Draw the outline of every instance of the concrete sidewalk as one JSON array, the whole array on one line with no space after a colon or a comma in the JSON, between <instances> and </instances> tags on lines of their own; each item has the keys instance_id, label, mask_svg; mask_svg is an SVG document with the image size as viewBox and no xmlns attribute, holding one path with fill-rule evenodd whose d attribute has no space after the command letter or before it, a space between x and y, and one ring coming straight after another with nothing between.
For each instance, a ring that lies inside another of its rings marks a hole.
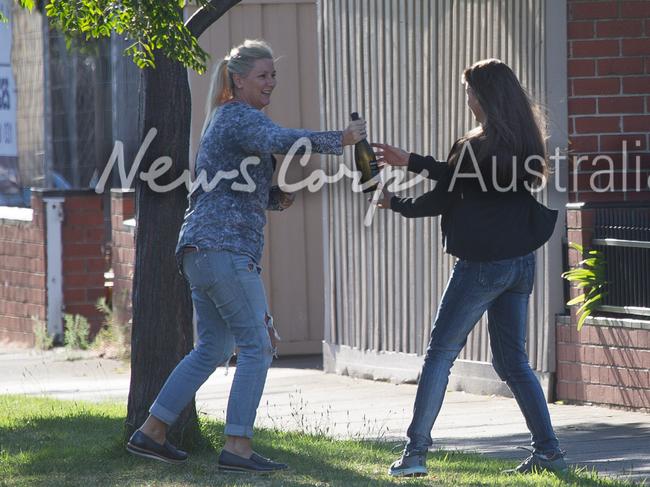
<instances>
[{"instance_id":1,"label":"concrete sidewalk","mask_svg":"<svg viewBox=\"0 0 650 487\"><path fill-rule=\"evenodd\" d=\"M324 433L338 437L367 438L381 438L397 441L402 440L410 419L416 386L408 384L396 385L327 374L321 372L319 358L287 358L276 361L270 371L255 425ZM562 447L568 451L568 462L596 469L603 474L619 476L639 481L650 478L650 415L592 406L578 406L551 404L550 410ZM42 352L0 349L0 394L48 395L60 398L96 401L107 400L126 400L129 381L128 365L117 361L103 359L87 354L75 354L71 357L65 352ZM529 446L529 434L514 399L449 392L433 432L435 448L480 452L488 455L517 460L527 455L516 446ZM197 406L200 412L214 418L223 419L234 368L227 370L220 368L206 383L197 394Z\"/></svg>"}]
</instances>

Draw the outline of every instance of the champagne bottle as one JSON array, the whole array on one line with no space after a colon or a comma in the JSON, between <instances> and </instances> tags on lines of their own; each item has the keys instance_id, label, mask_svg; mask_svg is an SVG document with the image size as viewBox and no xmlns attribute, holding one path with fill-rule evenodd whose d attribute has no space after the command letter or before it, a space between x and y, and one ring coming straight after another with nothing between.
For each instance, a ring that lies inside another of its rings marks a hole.
<instances>
[{"instance_id":1,"label":"champagne bottle","mask_svg":"<svg viewBox=\"0 0 650 487\"><path fill-rule=\"evenodd\" d=\"M361 172L361 183L365 188L363 191L365 193L374 192L377 187L377 184L372 184L366 188L366 182L367 183L380 173L374 153L366 138L355 144L354 153L355 164L358 171ZM353 112L351 115L351 120L358 120L359 116L357 112Z\"/></svg>"}]
</instances>

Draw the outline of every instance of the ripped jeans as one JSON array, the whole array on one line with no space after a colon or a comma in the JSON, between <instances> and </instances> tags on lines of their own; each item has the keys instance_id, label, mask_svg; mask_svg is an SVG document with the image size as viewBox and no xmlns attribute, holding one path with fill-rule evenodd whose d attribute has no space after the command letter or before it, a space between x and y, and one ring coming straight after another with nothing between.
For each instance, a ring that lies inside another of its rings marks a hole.
<instances>
[{"instance_id":1,"label":"ripped jeans","mask_svg":"<svg viewBox=\"0 0 650 487\"><path fill-rule=\"evenodd\" d=\"M263 283L260 276L261 268L249 257L228 251L199 250L185 254L183 258L183 272L191 287L192 299L197 317L198 340L194 348L176 367L171 373L150 409L151 414L165 423L171 425L194 396L196 392L218 366L229 360L236 346L238 347L237 365L228 401L225 431L226 435L252 438L257 409L264 387L268 369L274 354L266 324L267 316L267 304Z\"/></svg>"}]
</instances>

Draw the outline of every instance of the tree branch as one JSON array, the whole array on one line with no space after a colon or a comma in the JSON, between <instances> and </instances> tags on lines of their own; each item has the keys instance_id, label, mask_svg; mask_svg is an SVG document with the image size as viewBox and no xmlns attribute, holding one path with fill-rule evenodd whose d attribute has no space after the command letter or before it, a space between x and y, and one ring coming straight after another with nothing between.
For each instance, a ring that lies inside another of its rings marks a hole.
<instances>
[{"instance_id":1,"label":"tree branch","mask_svg":"<svg viewBox=\"0 0 650 487\"><path fill-rule=\"evenodd\" d=\"M193 35L198 39L203 33L208 28L228 11L232 7L241 2L241 0L211 0L208 4L200 8L187 20L185 25L191 33Z\"/></svg>"}]
</instances>

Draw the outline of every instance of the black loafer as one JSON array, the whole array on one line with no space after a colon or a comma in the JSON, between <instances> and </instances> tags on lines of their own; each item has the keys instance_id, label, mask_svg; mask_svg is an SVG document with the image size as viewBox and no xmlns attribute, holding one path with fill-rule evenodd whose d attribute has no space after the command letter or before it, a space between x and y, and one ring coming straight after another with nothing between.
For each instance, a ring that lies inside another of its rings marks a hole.
<instances>
[{"instance_id":1,"label":"black loafer","mask_svg":"<svg viewBox=\"0 0 650 487\"><path fill-rule=\"evenodd\" d=\"M288 465L281 463L275 462L269 459L263 457L254 452L250 458L245 458L226 451L222 450L218 459L218 467L219 471L232 472L265 473L269 473L288 469Z\"/></svg>"},{"instance_id":2,"label":"black loafer","mask_svg":"<svg viewBox=\"0 0 650 487\"><path fill-rule=\"evenodd\" d=\"M167 441L162 446L139 430L137 430L131 437L126 447L127 451L138 456L154 459L173 464L177 464L184 463L188 457L187 453L176 448Z\"/></svg>"}]
</instances>

